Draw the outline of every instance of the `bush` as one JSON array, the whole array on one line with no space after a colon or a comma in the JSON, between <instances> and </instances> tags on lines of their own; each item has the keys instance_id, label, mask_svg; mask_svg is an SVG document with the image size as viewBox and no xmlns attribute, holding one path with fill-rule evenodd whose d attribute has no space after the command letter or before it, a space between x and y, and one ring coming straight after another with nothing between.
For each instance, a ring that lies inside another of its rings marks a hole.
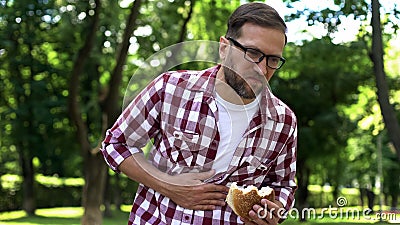
<instances>
[{"instance_id":1,"label":"bush","mask_svg":"<svg viewBox=\"0 0 400 225\"><path fill-rule=\"evenodd\" d=\"M36 182L34 191L35 191L36 204L37 208L65 207L66 206L81 206L82 197L81 196L84 183L83 178L60 178L56 176L51 176L37 175L35 178ZM23 197L22 186L22 179L20 176L7 174L0 177L0 212L5 211L19 210L22 209L22 201ZM112 199L112 204L132 204L133 199L137 188L137 183L133 182L124 176L120 176L116 181L115 176L111 176L111 189L109 194ZM119 202L115 202L117 198Z\"/></svg>"},{"instance_id":2,"label":"bush","mask_svg":"<svg viewBox=\"0 0 400 225\"><path fill-rule=\"evenodd\" d=\"M81 206L81 194L83 182L76 182L70 183L71 180L54 177L46 177L42 175L36 176L35 191L36 204L38 208L50 207L73 206ZM22 180L18 175L7 175L3 175L0 180L2 189L0 191L0 211L5 211L18 210L22 208L23 191L21 186Z\"/></svg>"},{"instance_id":3,"label":"bush","mask_svg":"<svg viewBox=\"0 0 400 225\"><path fill-rule=\"evenodd\" d=\"M337 206L337 199L334 199L332 192L332 186L309 185L308 189L309 191L308 202L310 207L321 208L330 206L335 207ZM361 202L360 191L358 188L340 188L339 191L338 197L344 197L346 202L345 206L362 206ZM365 195L363 199L364 206L367 206L368 199ZM375 204L378 204L379 197L375 197ZM376 194L380 191L375 191Z\"/></svg>"}]
</instances>

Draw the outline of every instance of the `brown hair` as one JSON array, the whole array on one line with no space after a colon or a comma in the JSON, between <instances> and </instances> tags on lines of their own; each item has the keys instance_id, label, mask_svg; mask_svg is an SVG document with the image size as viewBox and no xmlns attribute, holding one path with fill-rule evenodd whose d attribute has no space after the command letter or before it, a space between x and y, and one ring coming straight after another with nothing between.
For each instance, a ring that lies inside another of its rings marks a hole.
<instances>
[{"instance_id":1,"label":"brown hair","mask_svg":"<svg viewBox=\"0 0 400 225\"><path fill-rule=\"evenodd\" d=\"M241 36L241 27L247 22L255 24L263 27L276 29L286 33L287 27L284 21L280 16L276 10L272 7L263 3L253 2L251 3L244 4L240 6L233 12L229 18L228 23L228 28L226 33L226 37L237 38ZM285 45L287 42L287 38L285 33Z\"/></svg>"}]
</instances>

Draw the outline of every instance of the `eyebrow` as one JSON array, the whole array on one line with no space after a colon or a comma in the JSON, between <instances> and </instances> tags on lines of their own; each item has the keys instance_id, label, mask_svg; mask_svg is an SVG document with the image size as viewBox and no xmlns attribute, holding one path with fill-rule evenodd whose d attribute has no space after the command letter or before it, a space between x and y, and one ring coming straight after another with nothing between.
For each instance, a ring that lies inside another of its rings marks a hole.
<instances>
[{"instance_id":1,"label":"eyebrow","mask_svg":"<svg viewBox=\"0 0 400 225\"><path fill-rule=\"evenodd\" d=\"M250 45L246 45L238 42L240 44L244 47L250 49L252 49L256 50L260 52L266 56L271 56L280 57L278 58L282 57L282 55L272 54L267 54L265 53L257 47L252 45L248 46Z\"/></svg>"}]
</instances>

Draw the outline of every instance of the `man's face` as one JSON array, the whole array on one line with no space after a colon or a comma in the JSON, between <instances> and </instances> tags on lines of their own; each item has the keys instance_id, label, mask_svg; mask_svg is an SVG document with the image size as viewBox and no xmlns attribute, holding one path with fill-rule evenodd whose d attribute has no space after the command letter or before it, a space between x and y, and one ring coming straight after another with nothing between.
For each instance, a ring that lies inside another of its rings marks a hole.
<instances>
[{"instance_id":1,"label":"man's face","mask_svg":"<svg viewBox=\"0 0 400 225\"><path fill-rule=\"evenodd\" d=\"M246 74L246 79L239 72L236 65L231 58L228 58L225 65L224 70L225 82L242 98L249 99L253 99L260 93L262 89L267 83L264 77L255 71L248 71Z\"/></svg>"},{"instance_id":2,"label":"man's face","mask_svg":"<svg viewBox=\"0 0 400 225\"><path fill-rule=\"evenodd\" d=\"M266 57L261 62L257 63L250 62L244 58L244 51L233 44L224 37L221 37L220 55L223 60L223 69L225 81L239 96L245 99L254 99L265 87L274 73L276 69L272 69L267 66ZM275 29L261 27L251 23L247 23L242 26L241 36L235 40L245 47L256 49L265 54L268 55L282 56L283 49L285 44L285 37L283 32Z\"/></svg>"}]
</instances>

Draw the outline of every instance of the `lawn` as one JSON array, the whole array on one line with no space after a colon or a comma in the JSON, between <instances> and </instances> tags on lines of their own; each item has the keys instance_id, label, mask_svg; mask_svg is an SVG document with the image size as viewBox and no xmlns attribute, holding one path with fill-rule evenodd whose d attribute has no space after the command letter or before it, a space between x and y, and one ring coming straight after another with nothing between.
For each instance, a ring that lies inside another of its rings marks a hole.
<instances>
[{"instance_id":1,"label":"lawn","mask_svg":"<svg viewBox=\"0 0 400 225\"><path fill-rule=\"evenodd\" d=\"M0 225L52 225L80 225L80 219L83 213L83 209L79 207L64 207L62 208L39 209L35 212L38 215L29 217L22 211L4 212L0 213ZM319 224L332 225L344 224L351 225L361 225L374 224L378 225L389 224L384 222L379 223L379 220L375 219L375 217L367 218L342 218L338 217L334 218L328 214L320 215L322 214L317 214L306 222L299 223L297 219L291 218L288 219L282 224L287 225L315 225ZM112 218L104 218L103 225L126 225L129 213L130 206L126 206L122 208L122 212L114 210ZM392 224L400 224L400 214L394 214L394 220L391 221Z\"/></svg>"},{"instance_id":2,"label":"lawn","mask_svg":"<svg viewBox=\"0 0 400 225\"><path fill-rule=\"evenodd\" d=\"M80 219L83 214L83 209L79 207L65 207L61 208L57 208L41 209L36 210L36 216L32 216L28 217L23 211L19 211L7 212L0 213L0 225L64 225L80 225ZM123 212L115 211L113 213L113 218L104 218L103 225L126 225L128 218L129 214L125 209Z\"/></svg>"}]
</instances>

